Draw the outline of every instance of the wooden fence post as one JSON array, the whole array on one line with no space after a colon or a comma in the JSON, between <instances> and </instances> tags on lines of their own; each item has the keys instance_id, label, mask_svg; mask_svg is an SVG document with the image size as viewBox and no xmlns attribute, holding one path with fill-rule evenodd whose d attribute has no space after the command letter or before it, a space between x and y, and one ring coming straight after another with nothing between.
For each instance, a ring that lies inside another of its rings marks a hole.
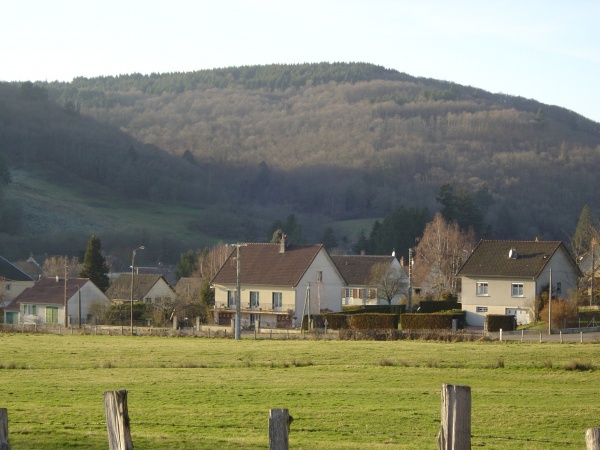
<instances>
[{"instance_id":1,"label":"wooden fence post","mask_svg":"<svg viewBox=\"0 0 600 450\"><path fill-rule=\"evenodd\" d=\"M133 446L130 433L130 423L127 406L127 390L120 390L118 391L108 391L104 393L105 410L108 435L109 450L132 450Z\"/></svg>"},{"instance_id":2,"label":"wooden fence post","mask_svg":"<svg viewBox=\"0 0 600 450\"><path fill-rule=\"evenodd\" d=\"M293 418L289 416L288 409L270 409L269 414L269 450L289 450L289 444L288 437L289 435L289 426Z\"/></svg>"},{"instance_id":3,"label":"wooden fence post","mask_svg":"<svg viewBox=\"0 0 600 450\"><path fill-rule=\"evenodd\" d=\"M465 386L443 384L441 397L441 427L438 437L438 450L467 450L471 448L471 387Z\"/></svg>"},{"instance_id":4,"label":"wooden fence post","mask_svg":"<svg viewBox=\"0 0 600 450\"><path fill-rule=\"evenodd\" d=\"M585 433L586 446L586 450L600 450L600 428L588 428Z\"/></svg>"},{"instance_id":5,"label":"wooden fence post","mask_svg":"<svg viewBox=\"0 0 600 450\"><path fill-rule=\"evenodd\" d=\"M10 450L9 438L8 433L8 414L6 408L0 408L0 450Z\"/></svg>"}]
</instances>

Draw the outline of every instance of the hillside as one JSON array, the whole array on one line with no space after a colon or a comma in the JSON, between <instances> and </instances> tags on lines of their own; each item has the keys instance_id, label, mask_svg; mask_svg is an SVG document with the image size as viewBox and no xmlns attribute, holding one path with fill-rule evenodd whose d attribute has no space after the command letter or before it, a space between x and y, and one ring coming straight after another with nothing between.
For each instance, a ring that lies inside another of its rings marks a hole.
<instances>
[{"instance_id":1,"label":"hillside","mask_svg":"<svg viewBox=\"0 0 600 450\"><path fill-rule=\"evenodd\" d=\"M493 94L474 88L412 76L373 65L357 63L255 66L186 73L118 76L34 85L47 91L49 99L24 99L18 84L0 85L0 131L5 157L12 168L28 172L34 168L46 179L64 186L64 173L69 173L69 187L85 196L95 196L94 186L100 186L115 197L192 209L203 219L189 221L187 230L212 239L265 239L269 224L293 212L300 218L307 240L318 240L326 224L344 220L381 217L401 206L438 208L434 197L444 182L476 192L489 192L482 206L495 237L565 239L573 230L584 203L597 215L600 207L595 195L600 183L595 175L600 167L600 125L570 111L523 98Z\"/></svg>"}]
</instances>

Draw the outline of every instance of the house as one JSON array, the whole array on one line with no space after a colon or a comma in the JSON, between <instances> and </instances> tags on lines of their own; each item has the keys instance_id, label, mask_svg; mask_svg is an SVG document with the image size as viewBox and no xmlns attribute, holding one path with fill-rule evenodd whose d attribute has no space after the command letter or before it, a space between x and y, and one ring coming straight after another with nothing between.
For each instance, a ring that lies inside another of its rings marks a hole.
<instances>
[{"instance_id":1,"label":"house","mask_svg":"<svg viewBox=\"0 0 600 450\"><path fill-rule=\"evenodd\" d=\"M503 314L514 315L518 324L530 323L534 310L535 300L549 284L551 279L553 296L564 299L577 289L577 284L580 271L564 244L559 241L508 241L482 240L456 273L462 282L462 291L461 295L462 307L466 312L467 324L474 326L483 326L487 314Z\"/></svg>"},{"instance_id":2,"label":"house","mask_svg":"<svg viewBox=\"0 0 600 450\"><path fill-rule=\"evenodd\" d=\"M288 245L283 237L280 243L252 243L241 245L231 253L211 282L215 290L215 322L221 325L230 325L236 309L237 280L239 275L241 293L240 298L241 320L239 324L243 327L258 325L265 328L277 328L300 327L303 315L314 314L327 310L338 312L342 309L340 293L345 284L344 280L322 244L314 245ZM238 274L238 251L240 269Z\"/></svg>"},{"instance_id":3,"label":"house","mask_svg":"<svg viewBox=\"0 0 600 450\"><path fill-rule=\"evenodd\" d=\"M377 267L383 265L387 268L385 273L380 274L384 276L392 275L387 281L398 281L398 285L388 290L393 297L390 304L398 304L401 297L407 294L408 284L408 276L405 270L394 256L340 255L331 255L332 260L345 281L346 285L342 290L342 305L367 305L388 304L385 293L377 291L386 288L373 280L373 270L378 271Z\"/></svg>"},{"instance_id":4,"label":"house","mask_svg":"<svg viewBox=\"0 0 600 450\"><path fill-rule=\"evenodd\" d=\"M204 282L204 278L194 277L181 277L176 284L174 289L177 295L183 298L191 300L198 300Z\"/></svg>"},{"instance_id":5,"label":"house","mask_svg":"<svg viewBox=\"0 0 600 450\"><path fill-rule=\"evenodd\" d=\"M31 287L35 284L33 278L0 255L0 307L7 306L15 298L26 289Z\"/></svg>"},{"instance_id":6,"label":"house","mask_svg":"<svg viewBox=\"0 0 600 450\"><path fill-rule=\"evenodd\" d=\"M17 296L4 310L4 317L5 323L45 324L56 324L65 325L65 299L67 303L67 314L71 325L88 323L94 306L99 305L107 306L109 302L108 298L93 282L86 278L65 279L56 277L57 278L43 278Z\"/></svg>"},{"instance_id":7,"label":"house","mask_svg":"<svg viewBox=\"0 0 600 450\"><path fill-rule=\"evenodd\" d=\"M175 292L171 286L161 274L134 274L134 277L130 274L123 274L112 282L106 294L112 302L120 303L134 301L134 302L155 303L163 303L166 301L173 301L176 296Z\"/></svg>"},{"instance_id":8,"label":"house","mask_svg":"<svg viewBox=\"0 0 600 450\"><path fill-rule=\"evenodd\" d=\"M41 266L32 255L26 260L22 260L14 262L14 265L31 277L34 280L39 280L44 276L43 271Z\"/></svg>"}]
</instances>

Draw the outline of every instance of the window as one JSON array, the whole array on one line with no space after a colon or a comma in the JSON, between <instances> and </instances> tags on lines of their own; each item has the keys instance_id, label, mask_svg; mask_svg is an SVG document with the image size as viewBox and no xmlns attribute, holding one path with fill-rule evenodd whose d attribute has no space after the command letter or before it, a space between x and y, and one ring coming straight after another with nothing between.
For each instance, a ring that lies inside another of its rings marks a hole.
<instances>
[{"instance_id":1,"label":"window","mask_svg":"<svg viewBox=\"0 0 600 450\"><path fill-rule=\"evenodd\" d=\"M348 299L349 298L352 296L351 293L351 288L344 288L343 293L344 298Z\"/></svg>"},{"instance_id":2,"label":"window","mask_svg":"<svg viewBox=\"0 0 600 450\"><path fill-rule=\"evenodd\" d=\"M45 322L48 323L53 324L57 324L58 322L58 307L51 307L47 306L46 309L46 315Z\"/></svg>"},{"instance_id":3,"label":"window","mask_svg":"<svg viewBox=\"0 0 600 450\"><path fill-rule=\"evenodd\" d=\"M22 305L22 314L25 315L36 315L37 312L36 305Z\"/></svg>"},{"instance_id":4,"label":"window","mask_svg":"<svg viewBox=\"0 0 600 450\"><path fill-rule=\"evenodd\" d=\"M477 282L476 285L476 295L479 296L488 296L488 283L486 282Z\"/></svg>"},{"instance_id":5,"label":"window","mask_svg":"<svg viewBox=\"0 0 600 450\"><path fill-rule=\"evenodd\" d=\"M273 292L272 295L272 308L274 309L283 307L282 306L282 293L280 292Z\"/></svg>"},{"instance_id":6,"label":"window","mask_svg":"<svg viewBox=\"0 0 600 450\"><path fill-rule=\"evenodd\" d=\"M323 280L323 272L321 271L317 271L317 282L322 282Z\"/></svg>"},{"instance_id":7,"label":"window","mask_svg":"<svg viewBox=\"0 0 600 450\"><path fill-rule=\"evenodd\" d=\"M488 311L488 307L482 307L478 306L477 308L476 306L476 312L479 313L487 313Z\"/></svg>"},{"instance_id":8,"label":"window","mask_svg":"<svg viewBox=\"0 0 600 450\"><path fill-rule=\"evenodd\" d=\"M11 287L11 284L6 284L5 287L6 291L10 291Z\"/></svg>"},{"instance_id":9,"label":"window","mask_svg":"<svg viewBox=\"0 0 600 450\"><path fill-rule=\"evenodd\" d=\"M235 299L235 292L233 291L229 291L228 289L227 294L227 307L230 308L234 308L236 304Z\"/></svg>"},{"instance_id":10,"label":"window","mask_svg":"<svg viewBox=\"0 0 600 450\"><path fill-rule=\"evenodd\" d=\"M251 291L250 294L250 306L251 308L255 308L259 307L259 292L255 291Z\"/></svg>"},{"instance_id":11,"label":"window","mask_svg":"<svg viewBox=\"0 0 600 450\"><path fill-rule=\"evenodd\" d=\"M152 303L152 299L151 297L148 297L144 298L144 303Z\"/></svg>"},{"instance_id":12,"label":"window","mask_svg":"<svg viewBox=\"0 0 600 450\"><path fill-rule=\"evenodd\" d=\"M511 296L514 297L522 297L523 295L523 284L521 283L512 283L511 288Z\"/></svg>"}]
</instances>

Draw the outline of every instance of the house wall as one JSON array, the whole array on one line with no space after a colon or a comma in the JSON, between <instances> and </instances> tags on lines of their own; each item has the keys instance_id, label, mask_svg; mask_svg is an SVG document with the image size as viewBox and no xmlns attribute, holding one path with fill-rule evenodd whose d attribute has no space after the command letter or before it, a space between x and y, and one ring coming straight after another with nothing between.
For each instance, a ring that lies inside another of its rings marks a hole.
<instances>
[{"instance_id":1,"label":"house wall","mask_svg":"<svg viewBox=\"0 0 600 450\"><path fill-rule=\"evenodd\" d=\"M3 280L0 285L1 286L0 293L0 305L6 305L20 294L26 289L34 285L34 281L19 281Z\"/></svg>"},{"instance_id":2,"label":"house wall","mask_svg":"<svg viewBox=\"0 0 600 450\"><path fill-rule=\"evenodd\" d=\"M507 309L525 309L529 311L533 309L537 286L536 282L531 279L514 278L512 279L496 279L492 277L479 277L475 278L467 277L462 277L462 293L461 297L462 305L462 309L467 312L466 318L468 325L475 326L483 326L485 321L485 316L489 314L507 314ZM477 282L488 282L488 295L484 296L480 296L476 295ZM523 284L523 296L519 297L514 297L511 295L513 282Z\"/></svg>"},{"instance_id":3,"label":"house wall","mask_svg":"<svg viewBox=\"0 0 600 450\"><path fill-rule=\"evenodd\" d=\"M157 299L162 299L167 298L174 299L176 295L172 288L168 284L164 279L160 279L148 292L141 301L146 302L155 303Z\"/></svg>"},{"instance_id":4,"label":"house wall","mask_svg":"<svg viewBox=\"0 0 600 450\"><path fill-rule=\"evenodd\" d=\"M467 311L467 324L474 326L483 326L486 314L508 314L507 310L517 310L517 318L519 324L529 323L531 318L536 297L540 295L543 288L549 284L550 270L552 270L552 277L553 295L562 298L568 298L577 288L578 275L574 265L569 261L569 256L559 249L544 268L537 279L482 277L462 277L462 291L461 298L463 310ZM476 282L488 282L488 296L476 296ZM523 283L523 297L511 297L512 283ZM561 287L560 293L555 292L559 283ZM522 311L526 309L529 313L529 318ZM481 308L487 308L487 311L482 311Z\"/></svg>"},{"instance_id":5,"label":"house wall","mask_svg":"<svg viewBox=\"0 0 600 450\"><path fill-rule=\"evenodd\" d=\"M98 302L109 304L110 300L92 283L87 283L80 288L81 298L81 309L79 306L79 292L68 299L67 306L67 310L70 320L70 324L74 326L79 324L78 317L81 317L81 323L85 324L92 305ZM57 309L57 324L65 326L64 315L64 304L35 304L36 310L36 314L23 314L23 306L25 306L27 311L31 309L28 307L34 305L26 302L20 305L18 322L28 324L45 324L48 310L52 308Z\"/></svg>"},{"instance_id":6,"label":"house wall","mask_svg":"<svg viewBox=\"0 0 600 450\"><path fill-rule=\"evenodd\" d=\"M331 260L323 249L317 255L297 286L296 289L296 317L295 326L300 326L303 312L307 288L310 287L310 314L318 314L323 310L327 309L334 312L342 311L342 301L341 296L342 288L345 284Z\"/></svg>"},{"instance_id":7,"label":"house wall","mask_svg":"<svg viewBox=\"0 0 600 450\"><path fill-rule=\"evenodd\" d=\"M309 313L304 307L307 290L309 286L310 298L310 314L319 314L319 309L329 309L336 312L341 311L341 290L344 284L332 261L322 249L315 258L296 287L252 285L242 284L241 289L241 309L250 309L250 292L258 292L259 298L259 307L256 314L246 311L242 312L241 323L243 327L249 326L260 314L260 325L264 328L277 328L277 314L267 314L272 308L272 292L282 292L282 312L289 311L295 319L293 319L291 325L298 328L301 324L302 313ZM235 292L236 285L215 285L215 309L227 308L228 290ZM319 271L321 275L321 281L319 281Z\"/></svg>"}]
</instances>

